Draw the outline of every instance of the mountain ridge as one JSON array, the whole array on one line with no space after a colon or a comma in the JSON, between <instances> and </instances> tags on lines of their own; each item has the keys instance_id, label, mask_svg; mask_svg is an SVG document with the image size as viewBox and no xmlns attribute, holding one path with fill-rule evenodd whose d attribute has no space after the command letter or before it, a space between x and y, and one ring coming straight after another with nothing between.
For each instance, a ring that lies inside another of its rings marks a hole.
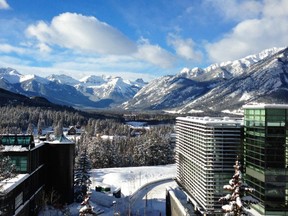
<instances>
[{"instance_id":1,"label":"mountain ridge","mask_svg":"<svg viewBox=\"0 0 288 216\"><path fill-rule=\"evenodd\" d=\"M122 109L131 111L136 110L142 111L149 110L156 110L182 113L207 112L212 112L221 113L229 111L236 111L243 105L249 103L260 103L264 102L275 103L288 103L288 74L288 48L271 48L263 51L257 54L247 56L241 59L219 63L212 64L204 69L197 67L191 69L184 68L176 74L156 78L148 83L144 82L141 78L134 81L126 80L118 76L100 76L90 75L78 80L66 75L51 75L45 78L35 75L23 75L11 68L0 68L0 88L25 95L29 97L34 96L44 97L54 103L80 108L111 108Z\"/></svg>"},{"instance_id":2,"label":"mountain ridge","mask_svg":"<svg viewBox=\"0 0 288 216\"><path fill-rule=\"evenodd\" d=\"M120 77L104 76L101 77L93 75L87 76L79 80L77 80L69 76L63 74L57 75L54 74L47 77L41 77L33 74L27 75L23 75L14 69L10 68L0 68L0 86L4 89L30 97L33 96L45 97L50 101L58 104L71 106L79 108L107 108L114 104L119 104L133 97L141 87L147 84L142 80L130 81L124 80Z\"/></svg>"},{"instance_id":3,"label":"mountain ridge","mask_svg":"<svg viewBox=\"0 0 288 216\"><path fill-rule=\"evenodd\" d=\"M288 99L283 92L288 88L286 72L287 68L287 58L288 48L272 48L255 55L251 55L238 60L230 61L211 65L204 69L196 68L189 69L185 68L174 76L170 76L168 81L166 77L158 78L157 82L153 83L153 81L147 85L135 95L133 99L123 104L123 109L141 109L141 107L145 107L149 109L160 109L172 112L185 113L216 112L221 113L227 110L236 110L244 104L252 102L269 102L288 103ZM179 78L184 78L196 82L193 89L190 84L185 86L181 85L175 86L173 90L169 86L170 82ZM181 92L181 95L190 95L183 101L179 96L171 97L170 101L175 101L170 109L168 103L164 100L167 95L173 96L174 92ZM282 92L281 100L277 98L277 94L273 93L277 91ZM271 70L275 74L281 74L282 82L279 81L279 77L273 76ZM253 79L252 83L248 81L249 77ZM151 94L147 94L147 92L153 92L154 96ZM158 89L157 93L152 91ZM262 81L266 78L266 82ZM235 100L236 95L238 101Z\"/></svg>"}]
</instances>

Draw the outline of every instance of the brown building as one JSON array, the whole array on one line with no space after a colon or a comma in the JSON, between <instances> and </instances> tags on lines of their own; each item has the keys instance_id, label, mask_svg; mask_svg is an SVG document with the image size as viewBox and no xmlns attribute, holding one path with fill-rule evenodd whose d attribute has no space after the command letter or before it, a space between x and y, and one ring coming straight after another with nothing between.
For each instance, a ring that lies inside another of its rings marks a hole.
<instances>
[{"instance_id":1,"label":"brown building","mask_svg":"<svg viewBox=\"0 0 288 216\"><path fill-rule=\"evenodd\" d=\"M75 144L63 136L54 141L48 142L42 142L36 145L35 145L33 135L0 135L0 145L2 146L1 153L5 156L9 156L16 167L17 174L15 178L9 179L1 182L2 186L0 189L0 215L37 215L41 202L43 191L47 192L53 190L57 191L60 197L59 202L63 203L70 203L73 201L74 153Z\"/></svg>"}]
</instances>

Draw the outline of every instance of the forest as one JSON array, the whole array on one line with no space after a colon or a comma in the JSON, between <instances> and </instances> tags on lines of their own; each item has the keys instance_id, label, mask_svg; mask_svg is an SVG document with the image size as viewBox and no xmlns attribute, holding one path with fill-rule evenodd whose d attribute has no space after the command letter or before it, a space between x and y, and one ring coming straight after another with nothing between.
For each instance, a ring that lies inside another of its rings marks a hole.
<instances>
[{"instance_id":1,"label":"forest","mask_svg":"<svg viewBox=\"0 0 288 216\"><path fill-rule=\"evenodd\" d=\"M119 114L110 114L91 112L90 113L71 109L58 109L16 105L18 106L4 106L0 107L0 134L7 134L26 133L30 134L51 125L55 130L60 126L68 127L72 125L77 125L82 127L85 131L76 143L76 160L82 152L86 152L91 162L92 168L122 167L129 166L158 165L168 164L174 162L174 153L175 149L174 142L171 142L171 135L174 131L173 118L162 115L137 114L135 119L151 121L154 123L140 135L136 136L131 132L131 128L126 124ZM113 136L113 139L101 139L102 135ZM157 122L162 122L165 121L165 124L157 124Z\"/></svg>"}]
</instances>

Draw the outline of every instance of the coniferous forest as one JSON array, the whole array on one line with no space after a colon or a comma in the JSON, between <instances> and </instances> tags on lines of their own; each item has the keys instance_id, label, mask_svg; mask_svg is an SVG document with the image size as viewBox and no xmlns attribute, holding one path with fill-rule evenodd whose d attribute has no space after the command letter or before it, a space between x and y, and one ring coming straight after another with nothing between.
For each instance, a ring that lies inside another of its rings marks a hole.
<instances>
[{"instance_id":1,"label":"coniferous forest","mask_svg":"<svg viewBox=\"0 0 288 216\"><path fill-rule=\"evenodd\" d=\"M83 151L86 152L91 162L92 168L122 167L129 166L160 165L174 163L174 142L171 142L171 135L174 129L173 124L157 124L150 126L139 135L135 135L131 129L118 114L112 115L111 113L107 115L96 113L91 113L75 110L71 108L56 109L44 107L37 107L17 105L18 106L4 106L0 107L0 134L8 134L31 133L47 127L52 127L56 131L59 125L66 127L73 125L77 125L82 127L83 133L76 143L76 161ZM144 114L139 114L141 119L148 119L152 115ZM158 116L156 122L163 120L165 116ZM104 134L109 138L102 139Z\"/></svg>"}]
</instances>

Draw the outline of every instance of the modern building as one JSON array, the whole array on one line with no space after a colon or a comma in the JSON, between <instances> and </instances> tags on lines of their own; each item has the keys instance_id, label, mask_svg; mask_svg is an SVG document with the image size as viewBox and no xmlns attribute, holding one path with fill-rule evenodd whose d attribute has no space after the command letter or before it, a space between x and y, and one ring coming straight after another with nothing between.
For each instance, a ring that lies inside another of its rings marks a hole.
<instances>
[{"instance_id":1,"label":"modern building","mask_svg":"<svg viewBox=\"0 0 288 216\"><path fill-rule=\"evenodd\" d=\"M19 216L36 215L43 200L43 193L48 193L52 190L58 194L59 198L59 203L71 203L73 200L73 180L74 174L73 170L74 164L74 143L62 137L53 141L47 141L36 144L32 135L0 135L1 154L10 157L12 162L16 165L16 170L17 174L14 178L5 180L0 182L2 186L0 189L0 215L6 216L15 215Z\"/></svg>"},{"instance_id":2,"label":"modern building","mask_svg":"<svg viewBox=\"0 0 288 216\"><path fill-rule=\"evenodd\" d=\"M176 120L176 130L177 134L176 143L176 154L177 174L176 181L184 190L187 194L195 209L205 215L224 215L221 212L221 207L222 203L218 203L218 199L226 193L223 190L223 185L227 184L234 172L233 166L238 155L241 155L240 149L243 131L243 119L234 119L226 117L222 118L198 117L178 117Z\"/></svg>"},{"instance_id":3,"label":"modern building","mask_svg":"<svg viewBox=\"0 0 288 216\"><path fill-rule=\"evenodd\" d=\"M244 106L244 172L244 177L247 184L255 189L254 195L261 203L252 207L259 212L259 214L267 216L275 216L279 215L283 216L288 215L288 105L267 105L248 105Z\"/></svg>"}]
</instances>

